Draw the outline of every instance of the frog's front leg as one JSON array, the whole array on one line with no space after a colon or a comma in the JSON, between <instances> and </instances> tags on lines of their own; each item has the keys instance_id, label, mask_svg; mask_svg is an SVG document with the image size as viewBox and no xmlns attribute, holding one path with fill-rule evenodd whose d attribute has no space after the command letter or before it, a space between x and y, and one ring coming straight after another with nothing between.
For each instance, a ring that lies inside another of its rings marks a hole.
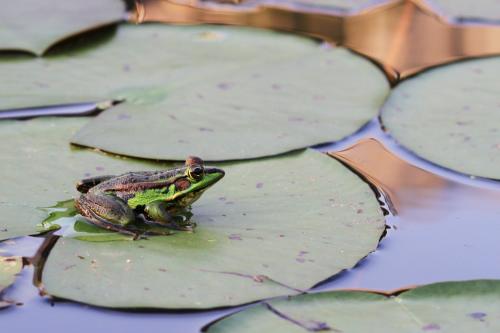
<instances>
[{"instance_id":1,"label":"frog's front leg","mask_svg":"<svg viewBox=\"0 0 500 333\"><path fill-rule=\"evenodd\" d=\"M193 214L189 210L185 209L179 209L171 204L163 201L155 201L150 203L145 206L144 211L146 215L146 223L163 226L178 230L192 231L196 225L196 224L189 221Z\"/></svg>"},{"instance_id":2,"label":"frog's front leg","mask_svg":"<svg viewBox=\"0 0 500 333\"><path fill-rule=\"evenodd\" d=\"M86 193L81 195L75 202L75 205L78 211L90 222L102 228L119 232L124 234L131 235L136 239L139 238L140 232L131 226L135 221L135 215L133 211L124 201L117 197L111 195L105 194Z\"/></svg>"}]
</instances>

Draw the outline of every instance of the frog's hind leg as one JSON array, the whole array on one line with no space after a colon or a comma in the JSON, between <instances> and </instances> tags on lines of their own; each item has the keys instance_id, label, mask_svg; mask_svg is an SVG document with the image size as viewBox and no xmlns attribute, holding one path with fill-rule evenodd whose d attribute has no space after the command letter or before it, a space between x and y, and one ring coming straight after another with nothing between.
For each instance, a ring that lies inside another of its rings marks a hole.
<instances>
[{"instance_id":1,"label":"frog's hind leg","mask_svg":"<svg viewBox=\"0 0 500 333\"><path fill-rule=\"evenodd\" d=\"M83 193L87 193L91 188L103 182L115 177L116 176L108 175L102 175L104 176L99 176L88 178L81 180L76 184L76 188L79 192Z\"/></svg>"},{"instance_id":2,"label":"frog's hind leg","mask_svg":"<svg viewBox=\"0 0 500 333\"><path fill-rule=\"evenodd\" d=\"M134 213L127 205L124 201L117 197L109 195L99 195L88 193L80 196L75 202L75 206L80 213L90 222L102 228L133 236L137 240L140 236L140 231L127 226L135 221L135 217Z\"/></svg>"}]
</instances>

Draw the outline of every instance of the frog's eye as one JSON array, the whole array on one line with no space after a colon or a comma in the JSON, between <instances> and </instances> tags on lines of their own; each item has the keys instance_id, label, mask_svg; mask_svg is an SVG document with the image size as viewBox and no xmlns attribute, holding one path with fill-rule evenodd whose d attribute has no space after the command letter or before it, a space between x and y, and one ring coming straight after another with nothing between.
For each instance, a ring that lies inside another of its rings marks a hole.
<instances>
[{"instance_id":1,"label":"frog's eye","mask_svg":"<svg viewBox=\"0 0 500 333\"><path fill-rule=\"evenodd\" d=\"M204 171L203 167L202 167L198 165L191 167L189 170L189 177L197 181L201 179L203 177L204 173Z\"/></svg>"}]
</instances>

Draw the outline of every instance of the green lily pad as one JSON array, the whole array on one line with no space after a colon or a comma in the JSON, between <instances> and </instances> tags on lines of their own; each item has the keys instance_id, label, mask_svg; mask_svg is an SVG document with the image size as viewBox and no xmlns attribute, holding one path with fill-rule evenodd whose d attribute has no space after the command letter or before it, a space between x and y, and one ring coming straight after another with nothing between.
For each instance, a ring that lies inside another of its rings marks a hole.
<instances>
[{"instance_id":1,"label":"green lily pad","mask_svg":"<svg viewBox=\"0 0 500 333\"><path fill-rule=\"evenodd\" d=\"M43 118L27 121L0 121L0 163L2 167L2 176L0 180L0 240L20 236L32 234L51 229L55 226L44 227L39 225L51 213L49 208L61 201L71 199L77 195L75 184L79 179L97 175L122 173L132 170L142 170L164 168L167 164L140 161L124 158L114 157L86 149L77 148L69 146L69 139L75 131L89 120L85 118Z\"/></svg>"},{"instance_id":2,"label":"green lily pad","mask_svg":"<svg viewBox=\"0 0 500 333\"><path fill-rule=\"evenodd\" d=\"M442 166L470 175L500 179L500 87L498 75L500 69L500 57L472 60L436 68L401 83L393 91L382 110L382 121L389 133L402 145L424 158Z\"/></svg>"},{"instance_id":3,"label":"green lily pad","mask_svg":"<svg viewBox=\"0 0 500 333\"><path fill-rule=\"evenodd\" d=\"M123 0L19 0L17 1L3 4L0 13L0 50L22 50L38 55L45 53L51 46L64 39L82 32L123 20L126 14L125 9L125 4Z\"/></svg>"},{"instance_id":4,"label":"green lily pad","mask_svg":"<svg viewBox=\"0 0 500 333\"><path fill-rule=\"evenodd\" d=\"M390 88L383 73L367 60L341 48L326 48L312 39L276 32L247 28L212 26L178 27L162 25L121 25L112 39L98 45L84 44L42 59L10 58L0 59L0 72L10 80L0 81L0 110L32 106L123 99L127 101L103 113L74 137L72 142L124 155L156 159L183 160L186 152L203 156L208 160L233 160L274 155L316 144L338 140L354 132L376 115Z\"/></svg>"},{"instance_id":5,"label":"green lily pad","mask_svg":"<svg viewBox=\"0 0 500 333\"><path fill-rule=\"evenodd\" d=\"M478 0L474 1L462 0L427 0L425 1L439 12L451 18L466 21L497 21L497 24L500 19L500 3L495 0Z\"/></svg>"},{"instance_id":6,"label":"green lily pad","mask_svg":"<svg viewBox=\"0 0 500 333\"><path fill-rule=\"evenodd\" d=\"M376 198L367 184L336 160L313 150L307 150L280 157L256 160L243 163L223 163L218 165L226 171L226 177L212 189L206 192L193 208L194 217L197 227L194 233L180 233L131 242L87 242L69 238L61 238L52 250L43 270L43 284L50 295L100 306L126 308L207 308L236 305L274 296L299 293L343 270L354 266L358 261L376 248L385 227L384 218Z\"/></svg>"},{"instance_id":7,"label":"green lily pad","mask_svg":"<svg viewBox=\"0 0 500 333\"><path fill-rule=\"evenodd\" d=\"M388 297L380 294L356 291L339 291L310 294L272 301L252 307L221 320L209 327L208 333L239 332L284 332L288 333L314 331L349 332L452 332L456 333L483 332L500 332L500 281L492 280L478 280L476 281L438 283L416 288L398 295Z\"/></svg>"},{"instance_id":8,"label":"green lily pad","mask_svg":"<svg viewBox=\"0 0 500 333\"><path fill-rule=\"evenodd\" d=\"M14 283L17 274L21 272L22 268L22 257L4 257L0 256L0 296L3 290L7 288ZM0 297L0 308L2 308L10 305L10 302L4 302Z\"/></svg>"}]
</instances>

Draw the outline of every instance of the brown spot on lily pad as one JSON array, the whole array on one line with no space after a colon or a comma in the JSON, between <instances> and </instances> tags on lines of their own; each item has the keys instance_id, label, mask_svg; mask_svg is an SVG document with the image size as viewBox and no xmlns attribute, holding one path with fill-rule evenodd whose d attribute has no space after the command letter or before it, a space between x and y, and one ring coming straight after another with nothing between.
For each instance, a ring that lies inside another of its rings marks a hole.
<instances>
[{"instance_id":1,"label":"brown spot on lily pad","mask_svg":"<svg viewBox=\"0 0 500 333\"><path fill-rule=\"evenodd\" d=\"M230 88L230 84L229 83L221 82L223 83L220 83L216 86L221 90L228 90Z\"/></svg>"},{"instance_id":2,"label":"brown spot on lily pad","mask_svg":"<svg viewBox=\"0 0 500 333\"><path fill-rule=\"evenodd\" d=\"M422 330L425 331L432 331L439 330L441 329L440 325L433 323L429 324L428 324L422 327Z\"/></svg>"},{"instance_id":3,"label":"brown spot on lily pad","mask_svg":"<svg viewBox=\"0 0 500 333\"><path fill-rule=\"evenodd\" d=\"M476 320L483 321L484 321L487 314L483 312L474 312L469 314L470 317Z\"/></svg>"},{"instance_id":4,"label":"brown spot on lily pad","mask_svg":"<svg viewBox=\"0 0 500 333\"><path fill-rule=\"evenodd\" d=\"M227 237L231 240L242 240L241 235L239 234L231 234Z\"/></svg>"},{"instance_id":5,"label":"brown spot on lily pad","mask_svg":"<svg viewBox=\"0 0 500 333\"><path fill-rule=\"evenodd\" d=\"M131 119L131 116L127 114L119 114L118 116L117 114L117 119L120 120L126 120Z\"/></svg>"}]
</instances>

